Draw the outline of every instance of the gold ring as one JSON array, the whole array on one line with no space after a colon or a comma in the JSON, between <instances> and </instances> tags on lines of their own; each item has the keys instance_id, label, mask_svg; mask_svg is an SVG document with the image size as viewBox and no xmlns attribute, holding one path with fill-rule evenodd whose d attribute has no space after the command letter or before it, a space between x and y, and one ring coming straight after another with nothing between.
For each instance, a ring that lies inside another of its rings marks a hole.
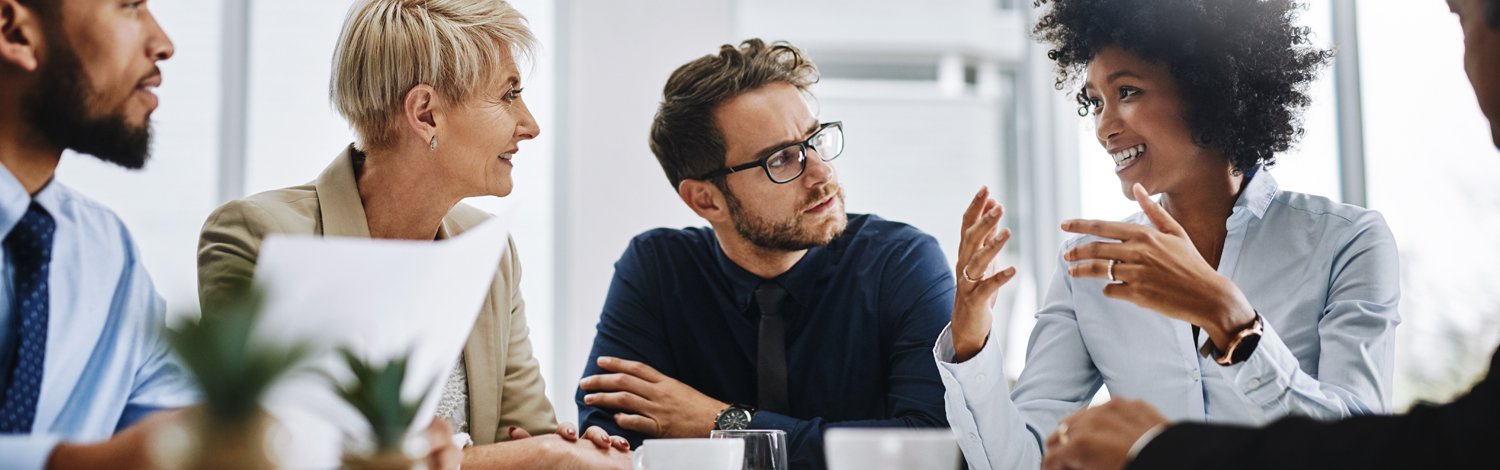
<instances>
[{"instance_id":1,"label":"gold ring","mask_svg":"<svg viewBox=\"0 0 1500 470\"><path fill-rule=\"evenodd\" d=\"M963 279L971 283L976 283L980 281L973 278L967 273L967 266L961 269L961 275Z\"/></svg>"},{"instance_id":2,"label":"gold ring","mask_svg":"<svg viewBox=\"0 0 1500 470\"><path fill-rule=\"evenodd\" d=\"M1058 437L1058 441L1060 445L1067 445L1068 441L1067 430L1068 432L1068 425L1065 423L1060 423L1057 429L1056 433Z\"/></svg>"},{"instance_id":3,"label":"gold ring","mask_svg":"<svg viewBox=\"0 0 1500 470\"><path fill-rule=\"evenodd\" d=\"M1115 276L1114 271L1115 266L1118 262L1117 260L1111 259L1108 261L1107 274L1108 280L1112 283L1116 283L1118 282Z\"/></svg>"}]
</instances>

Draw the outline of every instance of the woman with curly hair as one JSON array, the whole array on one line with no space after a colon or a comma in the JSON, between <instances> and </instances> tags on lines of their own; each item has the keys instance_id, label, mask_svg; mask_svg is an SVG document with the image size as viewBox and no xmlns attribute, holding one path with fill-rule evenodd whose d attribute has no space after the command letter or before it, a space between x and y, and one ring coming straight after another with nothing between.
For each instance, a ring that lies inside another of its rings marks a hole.
<instances>
[{"instance_id":1,"label":"woman with curly hair","mask_svg":"<svg viewBox=\"0 0 1500 470\"><path fill-rule=\"evenodd\" d=\"M1143 211L1123 221L1069 220L1061 228L1079 235L1066 243L1028 344L1026 367L1012 390L1004 384L1003 345L989 340L996 290L1014 275L1014 267L993 273L989 266L1010 235L997 227L1003 209L981 189L965 214L957 271L961 273L952 321L934 349L948 394L947 413L972 468L1036 468L1040 463L1045 435L1068 437L1062 418L1087 405L1103 385L1114 396L1145 400L1174 420L1260 425L1286 414L1328 419L1389 412L1399 289L1396 244L1382 217L1376 212L1315 196L1280 190L1267 167L1301 135L1300 115L1309 102L1305 89L1333 54L1310 45L1308 29L1295 26L1299 3L1288 0L1041 0L1051 6L1034 29L1058 67L1058 89L1077 85L1080 114L1094 119L1098 141L1108 154L1126 197L1138 202Z\"/></svg>"}]
</instances>

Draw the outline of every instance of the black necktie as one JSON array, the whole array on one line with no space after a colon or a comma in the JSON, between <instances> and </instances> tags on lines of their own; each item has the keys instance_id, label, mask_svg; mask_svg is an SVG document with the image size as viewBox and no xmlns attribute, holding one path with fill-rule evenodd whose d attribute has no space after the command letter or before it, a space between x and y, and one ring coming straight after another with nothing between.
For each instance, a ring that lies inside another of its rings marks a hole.
<instances>
[{"instance_id":1,"label":"black necktie","mask_svg":"<svg viewBox=\"0 0 1500 470\"><path fill-rule=\"evenodd\" d=\"M0 434L27 433L32 431L43 373L49 313L48 273L55 223L51 216L39 205L33 202L19 222L4 239L3 245L14 266L13 280L14 310L18 318L19 338L13 367L8 372L3 394L0 398Z\"/></svg>"},{"instance_id":2,"label":"black necktie","mask_svg":"<svg viewBox=\"0 0 1500 470\"><path fill-rule=\"evenodd\" d=\"M789 411L787 392L787 370L784 321L781 310L782 305L787 293L780 285L772 281L767 281L757 288L755 296L761 314L757 350L757 363L758 405L761 409L783 414Z\"/></svg>"}]
</instances>

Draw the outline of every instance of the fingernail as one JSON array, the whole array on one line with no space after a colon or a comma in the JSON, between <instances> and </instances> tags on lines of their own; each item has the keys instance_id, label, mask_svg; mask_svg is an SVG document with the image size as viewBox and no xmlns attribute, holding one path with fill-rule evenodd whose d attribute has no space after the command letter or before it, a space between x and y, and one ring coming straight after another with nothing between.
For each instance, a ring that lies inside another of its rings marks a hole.
<instances>
[{"instance_id":1,"label":"fingernail","mask_svg":"<svg viewBox=\"0 0 1500 470\"><path fill-rule=\"evenodd\" d=\"M592 403L596 397L592 394L587 394L589 395L585 395L584 399L585 403Z\"/></svg>"}]
</instances>

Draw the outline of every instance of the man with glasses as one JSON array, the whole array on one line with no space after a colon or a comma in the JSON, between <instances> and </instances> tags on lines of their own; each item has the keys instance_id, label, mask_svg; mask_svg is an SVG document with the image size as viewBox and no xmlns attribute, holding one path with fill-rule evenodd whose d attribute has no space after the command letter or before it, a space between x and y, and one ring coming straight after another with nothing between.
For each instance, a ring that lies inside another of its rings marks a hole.
<instances>
[{"instance_id":1,"label":"man with glasses","mask_svg":"<svg viewBox=\"0 0 1500 470\"><path fill-rule=\"evenodd\" d=\"M656 229L636 237L618 262L577 398L582 426L600 426L637 444L646 437L708 437L713 429L785 430L792 468L823 468L822 433L829 427L946 427L941 382L927 350L946 323L954 301L955 280L935 239L911 227L869 215L846 216L833 160L844 151L843 124L817 121L808 100L808 87L817 80L817 69L794 46L752 39L681 66L670 76L651 133L651 146L680 199L712 227L678 230Z\"/></svg>"}]
</instances>

